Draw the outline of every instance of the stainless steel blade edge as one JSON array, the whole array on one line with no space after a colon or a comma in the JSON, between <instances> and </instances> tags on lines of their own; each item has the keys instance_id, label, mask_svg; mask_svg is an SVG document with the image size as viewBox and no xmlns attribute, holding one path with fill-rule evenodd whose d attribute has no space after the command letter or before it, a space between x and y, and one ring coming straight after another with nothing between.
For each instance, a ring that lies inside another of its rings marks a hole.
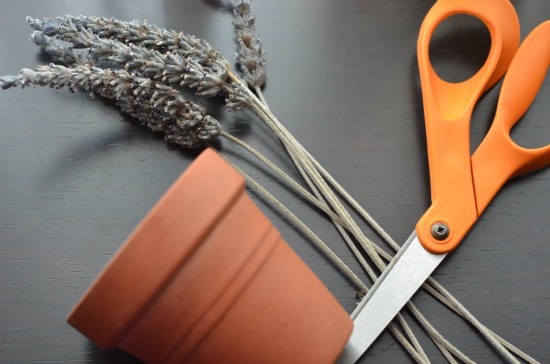
<instances>
[{"instance_id":1,"label":"stainless steel blade edge","mask_svg":"<svg viewBox=\"0 0 550 364\"><path fill-rule=\"evenodd\" d=\"M354 326L351 336L337 363L344 364L355 363L370 346L435 269L443 260L447 254L433 254L424 249L414 232L413 233L375 283L364 299L350 315L354 321Z\"/></svg>"}]
</instances>

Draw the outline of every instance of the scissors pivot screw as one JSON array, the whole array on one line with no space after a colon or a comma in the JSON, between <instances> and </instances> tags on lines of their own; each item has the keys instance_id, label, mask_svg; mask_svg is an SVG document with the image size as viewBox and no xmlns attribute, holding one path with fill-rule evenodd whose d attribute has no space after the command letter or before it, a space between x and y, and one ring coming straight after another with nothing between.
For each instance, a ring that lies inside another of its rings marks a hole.
<instances>
[{"instance_id":1,"label":"scissors pivot screw","mask_svg":"<svg viewBox=\"0 0 550 364\"><path fill-rule=\"evenodd\" d=\"M437 222L432 225L431 230L431 234L433 238L440 241L444 240L448 237L450 233L450 229L449 228L445 223L441 222Z\"/></svg>"}]
</instances>

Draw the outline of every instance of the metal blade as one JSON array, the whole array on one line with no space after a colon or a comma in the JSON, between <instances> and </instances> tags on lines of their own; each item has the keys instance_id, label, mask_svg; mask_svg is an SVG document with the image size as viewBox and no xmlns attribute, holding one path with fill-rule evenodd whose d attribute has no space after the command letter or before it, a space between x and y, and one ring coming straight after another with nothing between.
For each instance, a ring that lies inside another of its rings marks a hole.
<instances>
[{"instance_id":1,"label":"metal blade","mask_svg":"<svg viewBox=\"0 0 550 364\"><path fill-rule=\"evenodd\" d=\"M423 248L414 232L370 290L365 298L354 311L351 316L354 320L354 326L351 336L337 363L344 364L355 363L370 346L440 263L445 258L446 254L432 254Z\"/></svg>"}]
</instances>

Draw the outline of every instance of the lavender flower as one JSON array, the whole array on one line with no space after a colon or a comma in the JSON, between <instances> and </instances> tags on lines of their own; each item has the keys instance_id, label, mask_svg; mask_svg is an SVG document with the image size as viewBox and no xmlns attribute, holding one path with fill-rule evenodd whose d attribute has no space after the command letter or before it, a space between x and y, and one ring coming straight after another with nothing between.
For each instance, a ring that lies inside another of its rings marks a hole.
<instances>
[{"instance_id":1,"label":"lavender flower","mask_svg":"<svg viewBox=\"0 0 550 364\"><path fill-rule=\"evenodd\" d=\"M192 35L160 28L147 22L142 23L135 21L127 22L112 18L103 18L91 16L74 16L68 15L64 17L58 17L55 21L47 18L43 20L27 17L27 22L32 28L49 36L55 36L59 39L74 42L78 34L84 30L101 38L117 40L123 43L134 44L147 49L153 49L162 53L169 52L180 55L184 58L191 57L205 67L229 68L229 62L224 58L205 41Z\"/></svg>"},{"instance_id":2,"label":"lavender flower","mask_svg":"<svg viewBox=\"0 0 550 364\"><path fill-rule=\"evenodd\" d=\"M162 53L155 49L149 49L132 43L127 44L115 39L105 39L95 34L87 28L78 29L77 24L67 20L67 25L62 25L50 20L38 21L28 17L28 19L35 31L31 39L40 45L46 31L50 34L54 34L58 37L63 37L63 40L72 43L74 48L89 48L89 58L96 61L105 60L114 62L130 71L137 72L146 77L170 83L178 82L191 88L197 89L197 94L203 96L215 96L221 92L225 93L229 96L237 92L238 85L228 82L229 65L226 60L212 52L205 54L209 49L195 49L194 54L198 52L202 54L198 58L188 54L186 58L179 52L174 53L170 52ZM229 103L228 108L233 109L234 103ZM240 108L244 107L243 103Z\"/></svg>"},{"instance_id":3,"label":"lavender flower","mask_svg":"<svg viewBox=\"0 0 550 364\"><path fill-rule=\"evenodd\" d=\"M51 64L50 66L38 66L36 70L24 69L16 76L6 76L0 77L0 86L4 89L18 86L25 87L30 85L47 86L58 89L66 87L73 92L81 90L115 101L122 111L136 118L153 131L165 133L166 142L174 143L186 148L194 148L203 146L220 135L222 131L221 126L217 120L206 114L205 109L194 101L182 97L178 91L167 85L153 81L148 78L135 76L123 69L111 70L85 65L81 65L71 68L60 65Z\"/></svg>"},{"instance_id":4,"label":"lavender flower","mask_svg":"<svg viewBox=\"0 0 550 364\"><path fill-rule=\"evenodd\" d=\"M251 4L246 0L235 0L234 19L234 25L236 34L236 38L238 46L237 58L237 62L240 66L243 77L251 89L260 88L265 84L267 75L266 71L264 54L259 37L256 33L255 24L255 18L252 13Z\"/></svg>"}]
</instances>

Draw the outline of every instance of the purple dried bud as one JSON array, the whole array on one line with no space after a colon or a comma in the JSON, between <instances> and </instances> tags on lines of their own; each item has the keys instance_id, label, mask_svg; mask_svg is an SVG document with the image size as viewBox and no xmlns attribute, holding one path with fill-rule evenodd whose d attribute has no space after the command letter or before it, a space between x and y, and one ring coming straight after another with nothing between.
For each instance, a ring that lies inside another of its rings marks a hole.
<instances>
[{"instance_id":1,"label":"purple dried bud","mask_svg":"<svg viewBox=\"0 0 550 364\"><path fill-rule=\"evenodd\" d=\"M26 18L26 22L30 25L32 29L39 31L42 31L43 29L43 21L27 16Z\"/></svg>"},{"instance_id":2,"label":"purple dried bud","mask_svg":"<svg viewBox=\"0 0 550 364\"><path fill-rule=\"evenodd\" d=\"M236 1L235 8L234 12L240 16L244 16L250 14L251 10L251 6L250 3L240 0L242 1Z\"/></svg>"},{"instance_id":3,"label":"purple dried bud","mask_svg":"<svg viewBox=\"0 0 550 364\"><path fill-rule=\"evenodd\" d=\"M35 30L31 35L30 37L31 41L35 43L36 45L45 47L49 45L50 41L51 41L49 37L45 35L40 31Z\"/></svg>"},{"instance_id":4,"label":"purple dried bud","mask_svg":"<svg viewBox=\"0 0 550 364\"><path fill-rule=\"evenodd\" d=\"M57 34L58 30L58 26L56 22L54 20L50 19L45 19L43 26L43 33L48 36L55 35Z\"/></svg>"},{"instance_id":5,"label":"purple dried bud","mask_svg":"<svg viewBox=\"0 0 550 364\"><path fill-rule=\"evenodd\" d=\"M226 106L228 110L242 110L251 108L251 100L242 87L238 85L234 85L228 92L227 97L225 100Z\"/></svg>"},{"instance_id":6,"label":"purple dried bud","mask_svg":"<svg viewBox=\"0 0 550 364\"><path fill-rule=\"evenodd\" d=\"M240 38L245 46L248 48L251 48L254 36L249 33L247 33L243 32L240 36Z\"/></svg>"}]
</instances>

